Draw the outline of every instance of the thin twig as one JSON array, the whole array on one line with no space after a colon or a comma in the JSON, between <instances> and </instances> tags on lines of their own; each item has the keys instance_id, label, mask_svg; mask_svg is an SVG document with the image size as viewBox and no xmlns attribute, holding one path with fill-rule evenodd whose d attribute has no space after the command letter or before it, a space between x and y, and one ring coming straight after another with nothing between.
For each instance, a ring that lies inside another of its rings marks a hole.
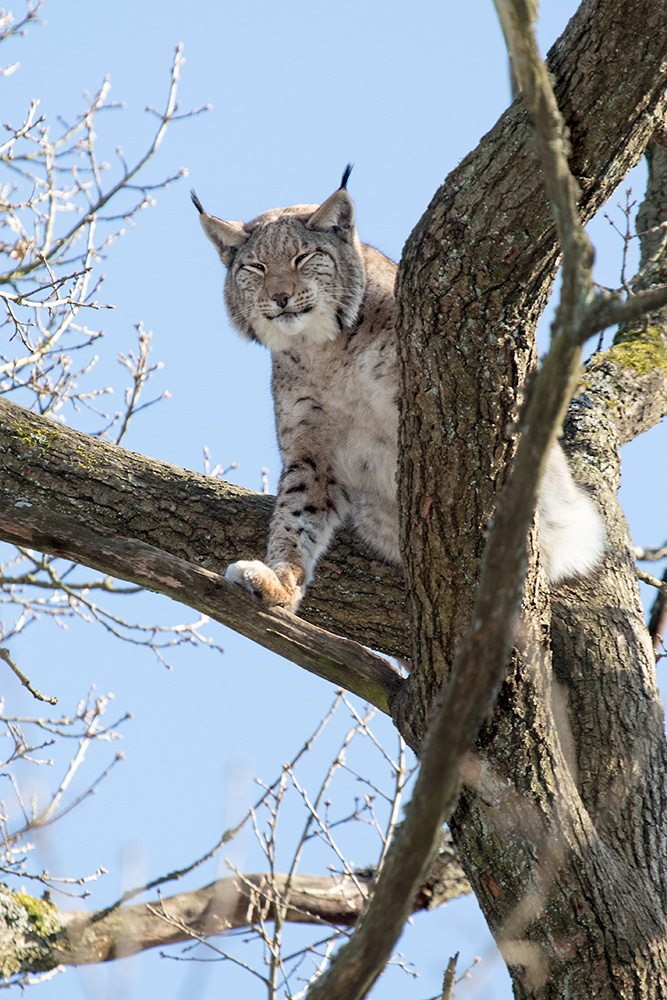
<instances>
[{"instance_id":1,"label":"thin twig","mask_svg":"<svg viewBox=\"0 0 667 1000\"><path fill-rule=\"evenodd\" d=\"M458 951L455 955L450 958L446 969L443 981L442 1000L452 1000L453 994L453 990L456 980L456 965L459 955Z\"/></svg>"},{"instance_id":2,"label":"thin twig","mask_svg":"<svg viewBox=\"0 0 667 1000\"><path fill-rule=\"evenodd\" d=\"M20 681L23 686L37 699L53 705L57 704L58 699L55 697L43 695L30 681L27 677L14 662L11 658L8 648L0 647L0 658L5 661Z\"/></svg>"},{"instance_id":3,"label":"thin twig","mask_svg":"<svg viewBox=\"0 0 667 1000\"><path fill-rule=\"evenodd\" d=\"M637 579L655 588L665 597L667 597L667 582L662 581L650 574L638 568L636 570Z\"/></svg>"},{"instance_id":4,"label":"thin twig","mask_svg":"<svg viewBox=\"0 0 667 1000\"><path fill-rule=\"evenodd\" d=\"M640 561L648 561L652 562L661 560L667 557L667 541L662 546L655 548L649 548L635 547L635 558Z\"/></svg>"}]
</instances>

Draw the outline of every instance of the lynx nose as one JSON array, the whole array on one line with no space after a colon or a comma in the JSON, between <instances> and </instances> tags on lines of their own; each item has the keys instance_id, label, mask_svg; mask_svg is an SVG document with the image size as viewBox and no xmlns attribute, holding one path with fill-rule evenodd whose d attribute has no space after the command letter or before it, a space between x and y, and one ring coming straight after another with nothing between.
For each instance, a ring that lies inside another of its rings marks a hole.
<instances>
[{"instance_id":1,"label":"lynx nose","mask_svg":"<svg viewBox=\"0 0 667 1000\"><path fill-rule=\"evenodd\" d=\"M281 308L285 308L291 296L285 291L277 292L271 296L272 300L276 302Z\"/></svg>"}]
</instances>

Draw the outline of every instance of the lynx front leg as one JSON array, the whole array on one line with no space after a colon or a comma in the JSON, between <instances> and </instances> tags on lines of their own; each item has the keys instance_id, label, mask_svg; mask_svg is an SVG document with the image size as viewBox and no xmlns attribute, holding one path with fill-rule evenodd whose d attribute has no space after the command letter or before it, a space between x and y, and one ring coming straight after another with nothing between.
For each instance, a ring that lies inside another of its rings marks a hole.
<instances>
[{"instance_id":1,"label":"lynx front leg","mask_svg":"<svg viewBox=\"0 0 667 1000\"><path fill-rule=\"evenodd\" d=\"M306 455L293 462L284 470L280 481L277 501L271 522L265 563L258 561L240 561L230 565L226 573L227 579L244 587L270 606L280 606L295 612L303 597L318 560L329 544L333 533L345 517L349 507L349 498L345 490L337 481L328 463Z\"/></svg>"}]
</instances>

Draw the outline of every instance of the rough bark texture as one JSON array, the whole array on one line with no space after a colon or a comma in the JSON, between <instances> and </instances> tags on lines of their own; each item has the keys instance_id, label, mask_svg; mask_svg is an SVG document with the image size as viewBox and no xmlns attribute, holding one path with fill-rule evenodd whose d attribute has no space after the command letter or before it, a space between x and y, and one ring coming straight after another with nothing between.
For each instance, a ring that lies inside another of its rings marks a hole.
<instances>
[{"instance_id":1,"label":"rough bark texture","mask_svg":"<svg viewBox=\"0 0 667 1000\"><path fill-rule=\"evenodd\" d=\"M6 400L0 399L0 509L11 510L22 504L69 519L74 534L78 523L108 535L140 541L215 573L223 573L228 563L242 557L262 557L274 499L113 446L27 411ZM408 624L401 573L370 558L349 533L342 532L324 561L299 613L305 620L374 648L407 658L409 653Z\"/></svg>"},{"instance_id":2,"label":"rough bark texture","mask_svg":"<svg viewBox=\"0 0 667 1000\"><path fill-rule=\"evenodd\" d=\"M625 332L606 357L593 363L586 390L574 401L567 427L579 478L593 486L609 522L609 558L594 583L561 587L553 596L551 614L538 589L527 588L515 655L493 717L475 751L460 765L464 790L451 827L465 868L507 962L519 998L659 997L667 995L665 860L665 742L651 647L642 617L627 530L614 498L618 474L617 447L667 410L667 364L664 328ZM407 244L398 278L404 382L403 454L400 474L408 590L413 606L414 670L404 697L412 726L422 722L414 700L421 700L424 716L468 625L485 525L514 446L509 428L516 412L517 393L534 361L533 330L553 278L557 254L554 227L540 188L540 169L530 151L529 126L519 100L443 185ZM584 3L551 54L550 67L572 142L571 164L582 189L581 214L586 221L645 148L654 113L663 116L667 44L665 4ZM637 70L643 77L637 92L628 82Z\"/></svg>"},{"instance_id":3,"label":"rough bark texture","mask_svg":"<svg viewBox=\"0 0 667 1000\"><path fill-rule=\"evenodd\" d=\"M408 571L408 592L415 597L413 636L423 638L417 651L428 701L439 684L452 657L441 660L441 650L450 650L466 628L484 537L482 529L491 516L495 493L505 474L514 443L508 429L516 416L517 393L534 361L534 330L555 277L558 252L554 223L542 187L540 166L532 149L530 121L519 99L443 184L407 242L399 271L400 346L404 364L402 460L399 478L406 541L415 569ZM584 222L603 204L625 173L638 161L651 135L653 115L661 116L666 102L662 67L667 41L664 4L634 3L619 6L609 2L584 2L550 55L549 66L572 143L571 166L582 190L580 209ZM429 598L420 577L427 572ZM624 84L630 74L638 88ZM641 63L641 82L635 75Z\"/></svg>"},{"instance_id":4,"label":"rough bark texture","mask_svg":"<svg viewBox=\"0 0 667 1000\"><path fill-rule=\"evenodd\" d=\"M78 562L168 596L209 616L339 686L346 687L389 715L404 681L400 671L388 661L355 642L308 623L280 608L269 609L218 574L156 547L101 527L100 523L55 513L21 497L0 508L0 537L21 547L45 552Z\"/></svg>"}]
</instances>

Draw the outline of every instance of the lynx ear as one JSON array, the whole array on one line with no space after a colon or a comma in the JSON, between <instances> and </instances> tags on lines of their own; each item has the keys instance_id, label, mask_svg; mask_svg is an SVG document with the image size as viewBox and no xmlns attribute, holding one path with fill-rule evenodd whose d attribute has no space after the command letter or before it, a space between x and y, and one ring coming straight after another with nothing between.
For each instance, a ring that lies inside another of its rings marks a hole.
<instances>
[{"instance_id":1,"label":"lynx ear","mask_svg":"<svg viewBox=\"0 0 667 1000\"><path fill-rule=\"evenodd\" d=\"M216 248L225 266L229 267L235 251L247 241L249 235L245 230L242 222L231 222L221 220L206 213L194 191L191 191L191 198L200 215L200 221L206 235Z\"/></svg>"},{"instance_id":2,"label":"lynx ear","mask_svg":"<svg viewBox=\"0 0 667 1000\"><path fill-rule=\"evenodd\" d=\"M354 217L354 204L346 190L346 186L352 167L349 163L344 172L340 188L325 201L315 212L306 224L307 229L324 230L335 228L341 229L346 239L351 240L353 235Z\"/></svg>"}]
</instances>

